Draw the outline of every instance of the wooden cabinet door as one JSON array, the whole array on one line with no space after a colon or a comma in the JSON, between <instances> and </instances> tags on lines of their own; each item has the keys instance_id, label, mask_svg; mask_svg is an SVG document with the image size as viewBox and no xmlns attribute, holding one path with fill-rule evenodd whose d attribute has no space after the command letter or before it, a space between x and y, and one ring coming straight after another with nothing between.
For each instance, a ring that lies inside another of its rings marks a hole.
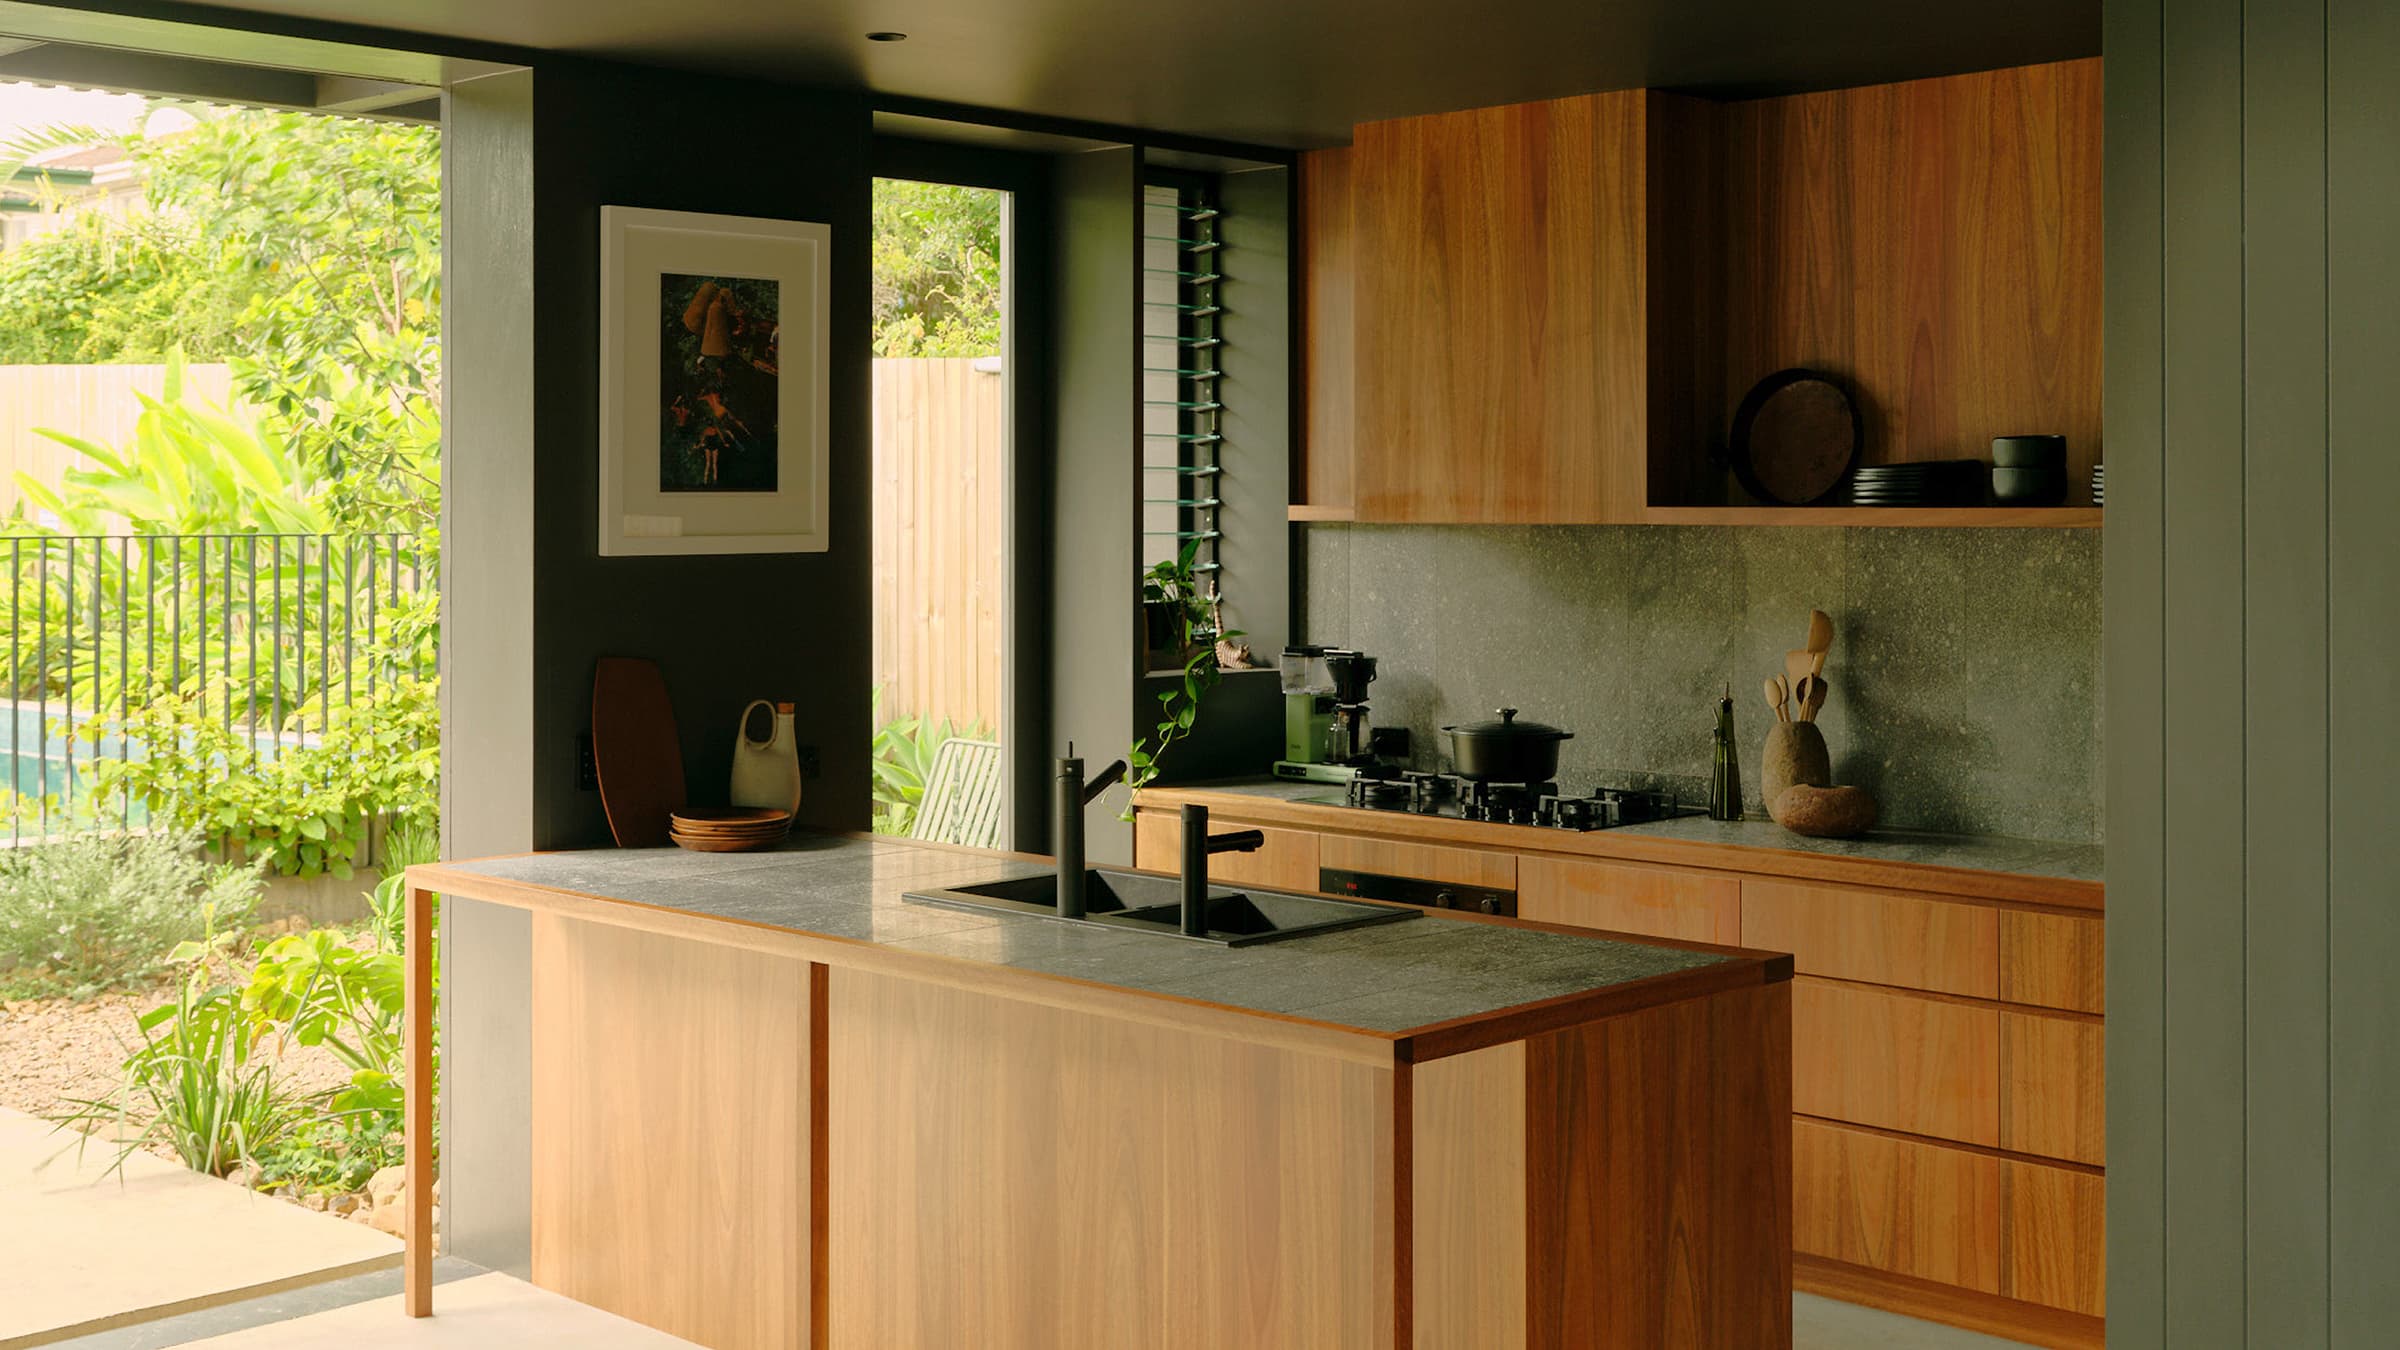
<instances>
[{"instance_id":1,"label":"wooden cabinet door","mask_svg":"<svg viewBox=\"0 0 2400 1350\"><path fill-rule=\"evenodd\" d=\"M1355 293L1356 518L1373 521L1638 523L1646 498L1648 369L1645 294L1645 94L1634 90L1364 124L1356 129L1351 165L1358 278Z\"/></svg>"},{"instance_id":2,"label":"wooden cabinet door","mask_svg":"<svg viewBox=\"0 0 2400 1350\"><path fill-rule=\"evenodd\" d=\"M1743 883L1741 946L1792 953L1800 973L1984 998L1995 997L1999 978L1999 912L1991 907L1937 900L1903 893L1752 880Z\"/></svg>"},{"instance_id":3,"label":"wooden cabinet door","mask_svg":"<svg viewBox=\"0 0 2400 1350\"><path fill-rule=\"evenodd\" d=\"M1513 853L1344 835L1324 835L1320 841L1321 866L1472 886L1513 889L1517 886L1518 858Z\"/></svg>"},{"instance_id":4,"label":"wooden cabinet door","mask_svg":"<svg viewBox=\"0 0 2400 1350\"><path fill-rule=\"evenodd\" d=\"M1527 855L1519 860L1519 918L1676 940L1731 945L1739 943L1740 883L1732 878L1675 870Z\"/></svg>"},{"instance_id":5,"label":"wooden cabinet door","mask_svg":"<svg viewBox=\"0 0 2400 1350\"><path fill-rule=\"evenodd\" d=\"M2105 1177L2101 1174L2010 1159L2001 1164L2002 1208L2004 1227L2002 1291L2010 1297L2093 1316L2105 1314Z\"/></svg>"},{"instance_id":6,"label":"wooden cabinet door","mask_svg":"<svg viewBox=\"0 0 2400 1350\"><path fill-rule=\"evenodd\" d=\"M2012 1011L2001 1013L2001 1148L2100 1166L2105 1160L2105 1025L2097 1019Z\"/></svg>"},{"instance_id":7,"label":"wooden cabinet door","mask_svg":"<svg viewBox=\"0 0 2400 1350\"><path fill-rule=\"evenodd\" d=\"M1257 827L1265 839L1264 845L1254 852L1214 854L1208 862L1211 881L1314 893L1318 890L1319 837L1312 832L1254 825L1211 815L1212 834ZM1172 810L1144 809L1137 812L1135 827L1135 867L1147 870L1174 873L1180 871L1181 818Z\"/></svg>"},{"instance_id":8,"label":"wooden cabinet door","mask_svg":"<svg viewBox=\"0 0 2400 1350\"><path fill-rule=\"evenodd\" d=\"M2000 1013L1993 1007L1803 977L1794 979L1793 1109L1803 1114L1990 1147L2000 1146Z\"/></svg>"},{"instance_id":9,"label":"wooden cabinet door","mask_svg":"<svg viewBox=\"0 0 2400 1350\"><path fill-rule=\"evenodd\" d=\"M1995 1156L1800 1118L1794 1121L1794 1251L1993 1294L2003 1283L2001 1161Z\"/></svg>"},{"instance_id":10,"label":"wooden cabinet door","mask_svg":"<svg viewBox=\"0 0 2400 1350\"><path fill-rule=\"evenodd\" d=\"M2097 1014L2104 1011L2104 922L2101 918L2012 910L2001 914L2000 998L2004 1001Z\"/></svg>"}]
</instances>

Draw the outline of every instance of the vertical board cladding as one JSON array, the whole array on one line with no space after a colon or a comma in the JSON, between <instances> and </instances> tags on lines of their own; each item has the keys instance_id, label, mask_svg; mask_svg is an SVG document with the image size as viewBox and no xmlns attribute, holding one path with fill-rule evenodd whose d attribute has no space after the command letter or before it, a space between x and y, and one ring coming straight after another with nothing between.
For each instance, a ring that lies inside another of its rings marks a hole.
<instances>
[{"instance_id":1,"label":"vertical board cladding","mask_svg":"<svg viewBox=\"0 0 2400 1350\"><path fill-rule=\"evenodd\" d=\"M2392 1279L2392 1253L2400 1248L2400 1156L2390 1147L2391 1125L2400 1112L2400 983L2391 976L2400 962L2400 836L2390 825L2400 806L2400 783L2390 772L2389 710L2400 705L2400 623L2394 622L2394 597L2400 596L2400 533L2392 529L2393 505L2400 500L2400 462L2391 454L2388 409L2391 374L2400 362L2400 205L2394 150L2400 143L2400 9L2382 0L2333 0L2326 8L2326 454L2323 504L2327 573L2327 723L2332 743L2326 776L2328 1092L2327 1342L2344 1349L2385 1343L2400 1320L2400 1282Z\"/></svg>"},{"instance_id":2,"label":"vertical board cladding","mask_svg":"<svg viewBox=\"0 0 2400 1350\"><path fill-rule=\"evenodd\" d=\"M555 849L607 841L598 795L576 788L575 737L587 728L593 661L605 654L658 660L674 700L688 783L697 799L722 790L739 710L753 697L793 700L799 707L798 741L817 748L822 769L800 809L804 824L863 830L869 806L871 367L868 331L871 107L865 95L562 58L540 67L534 116L535 426L534 610L536 846ZM822 554L601 559L596 553L598 391L611 376L599 368L599 210L604 204L823 222L831 227L830 475L832 547Z\"/></svg>"},{"instance_id":3,"label":"vertical board cladding","mask_svg":"<svg viewBox=\"0 0 2400 1350\"><path fill-rule=\"evenodd\" d=\"M2110 762L2109 970L2111 1343L2140 1346L2385 1345L2400 1308L2389 1265L2400 1238L2400 1175L2387 1140L2400 1099L2400 1018L2388 973L2400 953L2400 850L2388 825L2400 798L2377 733L2400 690L2400 546L2389 524L2400 484L2380 409L2399 350L2400 229L2400 96L2388 74L2400 53L2400 18L2385 4L2109 0L2109 419L2113 461L2107 567Z\"/></svg>"}]
</instances>

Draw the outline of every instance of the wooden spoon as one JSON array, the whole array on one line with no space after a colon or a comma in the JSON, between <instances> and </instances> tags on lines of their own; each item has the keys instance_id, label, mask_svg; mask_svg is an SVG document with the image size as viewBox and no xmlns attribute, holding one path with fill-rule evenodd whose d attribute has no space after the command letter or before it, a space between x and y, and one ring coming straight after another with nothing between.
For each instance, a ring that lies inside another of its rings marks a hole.
<instances>
[{"instance_id":1,"label":"wooden spoon","mask_svg":"<svg viewBox=\"0 0 2400 1350\"><path fill-rule=\"evenodd\" d=\"M1788 720L1786 713L1787 692L1782 676L1770 676L1763 681L1766 700L1779 722Z\"/></svg>"},{"instance_id":2,"label":"wooden spoon","mask_svg":"<svg viewBox=\"0 0 2400 1350\"><path fill-rule=\"evenodd\" d=\"M1827 682L1820 677L1812 676L1808 681L1808 690L1802 700L1802 720L1814 723L1826 700L1829 690Z\"/></svg>"},{"instance_id":3,"label":"wooden spoon","mask_svg":"<svg viewBox=\"0 0 2400 1350\"><path fill-rule=\"evenodd\" d=\"M1811 610L1809 618L1808 636L1805 645L1807 650L1821 655L1829 650L1833 635L1833 629L1829 616L1819 610Z\"/></svg>"}]
</instances>

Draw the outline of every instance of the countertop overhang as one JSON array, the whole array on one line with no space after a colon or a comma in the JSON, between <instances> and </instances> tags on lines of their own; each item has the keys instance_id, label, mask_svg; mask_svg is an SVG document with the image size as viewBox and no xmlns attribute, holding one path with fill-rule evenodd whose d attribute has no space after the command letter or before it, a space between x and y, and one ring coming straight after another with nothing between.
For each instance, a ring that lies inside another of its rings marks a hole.
<instances>
[{"instance_id":1,"label":"countertop overhang","mask_svg":"<svg viewBox=\"0 0 2400 1350\"><path fill-rule=\"evenodd\" d=\"M968 984L1045 1002L1284 1043L1385 1063L1438 1058L1597 1018L1791 976L1789 956L1576 930L1513 920L1425 913L1416 919L1244 948L1228 948L1102 926L964 910L909 900L906 893L1040 873L1046 859L868 836L799 833L777 850L705 855L672 848L539 853L411 867L410 886L444 895L945 982Z\"/></svg>"}]
</instances>

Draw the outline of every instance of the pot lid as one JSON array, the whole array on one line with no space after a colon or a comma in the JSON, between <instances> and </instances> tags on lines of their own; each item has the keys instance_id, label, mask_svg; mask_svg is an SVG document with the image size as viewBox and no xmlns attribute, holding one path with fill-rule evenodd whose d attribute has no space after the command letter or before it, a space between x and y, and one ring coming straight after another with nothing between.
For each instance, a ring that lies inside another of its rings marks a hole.
<instances>
[{"instance_id":1,"label":"pot lid","mask_svg":"<svg viewBox=\"0 0 2400 1350\"><path fill-rule=\"evenodd\" d=\"M1572 733L1543 723L1517 720L1518 709L1502 708L1497 710L1497 720L1444 727L1444 731L1482 738L1536 740L1563 740L1572 738Z\"/></svg>"}]
</instances>

